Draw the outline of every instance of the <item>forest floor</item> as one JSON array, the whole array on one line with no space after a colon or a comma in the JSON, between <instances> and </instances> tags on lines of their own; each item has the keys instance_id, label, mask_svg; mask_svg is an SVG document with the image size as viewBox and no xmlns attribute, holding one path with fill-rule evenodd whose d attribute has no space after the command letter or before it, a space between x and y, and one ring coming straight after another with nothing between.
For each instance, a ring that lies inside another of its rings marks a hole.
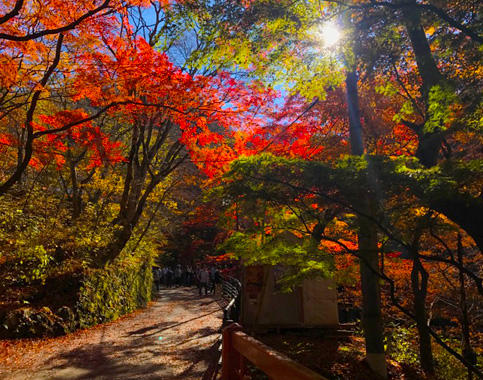
<instances>
[{"instance_id":1,"label":"forest floor","mask_svg":"<svg viewBox=\"0 0 483 380\"><path fill-rule=\"evenodd\" d=\"M257 335L257 338L272 348L320 374L330 380L365 380L370 379L375 380L379 379L369 368L364 360L365 352L364 341L362 337L351 334L339 334L321 329L297 330L286 330L281 333L272 332ZM402 365L388 358L387 362L388 376L389 380L425 380L423 373L412 367ZM263 375L258 378L263 379Z\"/></svg>"},{"instance_id":2,"label":"forest floor","mask_svg":"<svg viewBox=\"0 0 483 380\"><path fill-rule=\"evenodd\" d=\"M113 379L170 379L199 380L208 372L216 353L222 318L222 311L214 298L209 296L200 298L194 288L161 289L158 297L145 308L114 321L57 338L20 340L0 340L0 380L34 380Z\"/></svg>"}]
</instances>

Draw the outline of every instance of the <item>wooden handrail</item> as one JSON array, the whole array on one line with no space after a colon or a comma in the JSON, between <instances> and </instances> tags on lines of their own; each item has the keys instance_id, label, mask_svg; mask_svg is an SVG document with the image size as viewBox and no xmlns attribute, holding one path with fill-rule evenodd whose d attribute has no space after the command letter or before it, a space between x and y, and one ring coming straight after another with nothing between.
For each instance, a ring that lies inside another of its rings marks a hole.
<instances>
[{"instance_id":1,"label":"wooden handrail","mask_svg":"<svg viewBox=\"0 0 483 380\"><path fill-rule=\"evenodd\" d=\"M250 362L269 376L270 379L277 380L327 380L327 379L278 352L252 337L240 331L242 327L237 324L233 324L223 330L222 372L222 380L243 380L245 377L246 360Z\"/></svg>"},{"instance_id":2,"label":"wooden handrail","mask_svg":"<svg viewBox=\"0 0 483 380\"><path fill-rule=\"evenodd\" d=\"M223 326L229 323L237 322L239 317L240 307L240 297L241 285L240 281L232 277L226 276L222 278L222 297L228 301L228 305L223 309Z\"/></svg>"}]
</instances>

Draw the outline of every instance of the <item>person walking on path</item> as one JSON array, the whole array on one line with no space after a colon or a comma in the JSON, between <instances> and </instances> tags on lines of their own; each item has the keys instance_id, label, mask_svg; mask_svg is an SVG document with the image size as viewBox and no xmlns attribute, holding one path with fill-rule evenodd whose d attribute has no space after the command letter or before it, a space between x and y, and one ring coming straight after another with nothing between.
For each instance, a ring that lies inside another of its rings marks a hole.
<instances>
[{"instance_id":1,"label":"person walking on path","mask_svg":"<svg viewBox=\"0 0 483 380\"><path fill-rule=\"evenodd\" d=\"M205 297L208 293L208 290L209 274L208 270L204 267L203 267L200 272L199 277L199 294L201 297L202 293L202 289L204 286Z\"/></svg>"},{"instance_id":2,"label":"person walking on path","mask_svg":"<svg viewBox=\"0 0 483 380\"><path fill-rule=\"evenodd\" d=\"M193 283L193 276L194 276L192 267L190 266L188 266L186 272L186 285L189 287L191 287Z\"/></svg>"},{"instance_id":3,"label":"person walking on path","mask_svg":"<svg viewBox=\"0 0 483 380\"><path fill-rule=\"evenodd\" d=\"M217 270L216 267L212 266L211 265L209 273L210 281L210 288L209 290L211 294L215 294L216 280L216 274Z\"/></svg>"},{"instance_id":4,"label":"person walking on path","mask_svg":"<svg viewBox=\"0 0 483 380\"><path fill-rule=\"evenodd\" d=\"M173 270L172 272L171 268L167 268L166 275L166 284L168 288L171 288L172 284L173 276Z\"/></svg>"},{"instance_id":5,"label":"person walking on path","mask_svg":"<svg viewBox=\"0 0 483 380\"><path fill-rule=\"evenodd\" d=\"M160 289L161 273L160 268L156 267L154 267L153 270L153 279L155 284L156 290L157 291L161 290Z\"/></svg>"},{"instance_id":6,"label":"person walking on path","mask_svg":"<svg viewBox=\"0 0 483 380\"><path fill-rule=\"evenodd\" d=\"M217 268L215 268L214 281L213 290L213 294L215 294L216 289L219 288L219 284L221 284L221 273L219 269Z\"/></svg>"},{"instance_id":7,"label":"person walking on path","mask_svg":"<svg viewBox=\"0 0 483 380\"><path fill-rule=\"evenodd\" d=\"M181 265L180 267L179 263L175 269L174 273L175 281L175 286L178 287L182 285L181 281L182 275Z\"/></svg>"}]
</instances>

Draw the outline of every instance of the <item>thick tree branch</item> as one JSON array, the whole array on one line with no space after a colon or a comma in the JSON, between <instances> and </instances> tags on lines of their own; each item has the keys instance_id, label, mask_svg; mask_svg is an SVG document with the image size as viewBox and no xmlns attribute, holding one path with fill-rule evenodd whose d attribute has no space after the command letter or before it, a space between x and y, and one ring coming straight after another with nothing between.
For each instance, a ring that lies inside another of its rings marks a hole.
<instances>
[{"instance_id":1,"label":"thick tree branch","mask_svg":"<svg viewBox=\"0 0 483 380\"><path fill-rule=\"evenodd\" d=\"M35 91L32 98L26 117L25 126L27 133L27 139L26 139L24 156L22 162L17 167L15 171L6 182L0 185L0 195L1 195L8 191L15 183L19 181L23 173L27 167L32 156L34 136L32 124L34 113L43 88L47 83L59 63L64 35L60 34L57 42L54 60L43 76L40 82L41 89Z\"/></svg>"},{"instance_id":2,"label":"thick tree branch","mask_svg":"<svg viewBox=\"0 0 483 380\"><path fill-rule=\"evenodd\" d=\"M445 21L451 26L459 30L469 37L473 40L481 44L483 43L483 36L478 35L476 32L457 21L450 16L443 10L431 4L418 4L418 7L429 11L435 14Z\"/></svg>"},{"instance_id":3,"label":"thick tree branch","mask_svg":"<svg viewBox=\"0 0 483 380\"><path fill-rule=\"evenodd\" d=\"M87 12L74 21L62 27L40 31L20 36L16 35L12 35L4 33L0 33L0 39L8 40L13 41L27 41L42 37L48 35L52 35L66 32L73 29L79 25L83 21L99 12L108 7L110 0L105 0L103 4L98 7Z\"/></svg>"},{"instance_id":4,"label":"thick tree branch","mask_svg":"<svg viewBox=\"0 0 483 380\"><path fill-rule=\"evenodd\" d=\"M2 24L13 18L19 14L21 8L22 8L24 1L25 0L17 0L13 9L9 12L3 16L0 17L0 24Z\"/></svg>"},{"instance_id":5,"label":"thick tree branch","mask_svg":"<svg viewBox=\"0 0 483 380\"><path fill-rule=\"evenodd\" d=\"M386 7L394 9L398 9L414 7L433 13L446 22L455 29L457 29L475 41L481 44L483 43L483 36L481 36L470 28L459 22L453 18L446 12L442 9L430 4L424 4L409 2L398 2L400 3L384 1L371 1L368 3L350 3L345 1L335 0L327 0L327 1L341 5L351 9L360 9L362 10L375 7Z\"/></svg>"}]
</instances>

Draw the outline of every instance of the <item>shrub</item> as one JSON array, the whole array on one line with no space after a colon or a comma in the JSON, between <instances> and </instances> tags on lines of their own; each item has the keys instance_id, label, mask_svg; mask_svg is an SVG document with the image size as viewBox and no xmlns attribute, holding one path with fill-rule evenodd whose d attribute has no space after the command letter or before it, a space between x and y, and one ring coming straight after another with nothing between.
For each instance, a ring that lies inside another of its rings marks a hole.
<instances>
[{"instance_id":1,"label":"shrub","mask_svg":"<svg viewBox=\"0 0 483 380\"><path fill-rule=\"evenodd\" d=\"M419 355L418 336L415 327L404 327L395 325L390 327L390 333L386 338L386 352L389 357L401 364L406 365L415 369L419 369ZM466 368L461 362L434 341L433 340L432 347L436 377L438 379L466 380L468 377L468 372ZM445 339L446 343L461 354L460 341L453 339ZM482 365L480 358L480 368Z\"/></svg>"},{"instance_id":2,"label":"shrub","mask_svg":"<svg viewBox=\"0 0 483 380\"><path fill-rule=\"evenodd\" d=\"M414 328L409 328L395 325L390 328L390 334L385 337L386 354L399 363L411 366L417 366L419 362L418 353L417 334Z\"/></svg>"},{"instance_id":3,"label":"shrub","mask_svg":"<svg viewBox=\"0 0 483 380\"><path fill-rule=\"evenodd\" d=\"M104 269L89 269L80 287L78 301L75 308L78 316L79 327L83 328L100 323L116 319L120 316L145 306L151 300L152 284L152 257L149 253L137 257L121 258L117 260Z\"/></svg>"}]
</instances>

